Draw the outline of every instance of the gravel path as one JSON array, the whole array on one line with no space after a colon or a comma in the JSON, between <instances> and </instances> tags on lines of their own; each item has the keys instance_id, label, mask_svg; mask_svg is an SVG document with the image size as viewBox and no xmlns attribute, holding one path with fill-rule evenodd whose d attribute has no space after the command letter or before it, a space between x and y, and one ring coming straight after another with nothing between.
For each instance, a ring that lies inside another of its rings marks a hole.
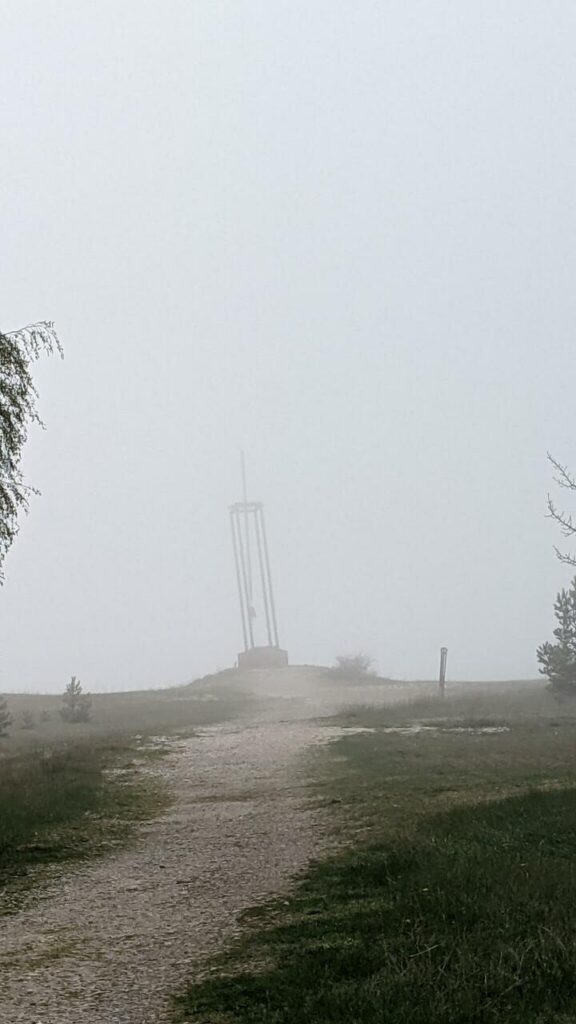
<instances>
[{"instance_id":1,"label":"gravel path","mask_svg":"<svg viewBox=\"0 0 576 1024\"><path fill-rule=\"evenodd\" d=\"M322 840L315 813L307 808L301 755L311 744L327 740L332 732L313 720L295 719L282 722L266 721L206 728L199 736L178 743L175 751L161 765L175 799L168 813L143 827L136 846L86 866L65 871L36 905L0 922L0 1018L3 1024L161 1024L169 1020L167 999L182 982L193 977L204 961L234 935L240 910L284 889L290 876L319 851Z\"/></svg>"}]
</instances>

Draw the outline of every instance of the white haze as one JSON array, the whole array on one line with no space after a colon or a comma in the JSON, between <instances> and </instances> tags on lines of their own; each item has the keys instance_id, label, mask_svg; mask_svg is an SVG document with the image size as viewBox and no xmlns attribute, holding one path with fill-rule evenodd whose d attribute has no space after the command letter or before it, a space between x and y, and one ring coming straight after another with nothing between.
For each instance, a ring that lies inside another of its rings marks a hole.
<instances>
[{"instance_id":1,"label":"white haze","mask_svg":"<svg viewBox=\"0 0 576 1024\"><path fill-rule=\"evenodd\" d=\"M231 665L242 644L226 506L240 497L239 451L247 451L250 495L266 504L281 640L294 662L326 663L342 652L361 650L374 656L382 673L405 677L434 676L441 644L450 647L449 675L465 679L535 676L535 646L551 634L553 597L570 573L554 560L552 545L561 540L545 517L546 449L576 466L574 423L575 357L576 6L569 0L157 0L3 0L0 25L2 331L43 318L55 319L67 356L36 366L46 432L33 431L24 459L27 479L42 489L6 562L6 584L0 592L0 688L59 691L74 672L91 691L163 685Z\"/></svg>"}]
</instances>

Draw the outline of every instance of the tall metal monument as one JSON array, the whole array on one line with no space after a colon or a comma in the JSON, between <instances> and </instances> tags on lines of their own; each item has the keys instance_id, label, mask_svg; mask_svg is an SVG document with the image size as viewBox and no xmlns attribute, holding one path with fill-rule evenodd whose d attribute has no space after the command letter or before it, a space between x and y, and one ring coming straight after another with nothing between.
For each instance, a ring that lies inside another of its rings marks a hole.
<instances>
[{"instance_id":1,"label":"tall metal monument","mask_svg":"<svg viewBox=\"0 0 576 1024\"><path fill-rule=\"evenodd\" d=\"M263 506L261 502L248 502L244 452L242 455L242 478L243 500L230 506L230 516L235 566L244 643L244 651L237 656L239 668L261 668L287 666L288 662L288 653L280 648L275 603Z\"/></svg>"}]
</instances>

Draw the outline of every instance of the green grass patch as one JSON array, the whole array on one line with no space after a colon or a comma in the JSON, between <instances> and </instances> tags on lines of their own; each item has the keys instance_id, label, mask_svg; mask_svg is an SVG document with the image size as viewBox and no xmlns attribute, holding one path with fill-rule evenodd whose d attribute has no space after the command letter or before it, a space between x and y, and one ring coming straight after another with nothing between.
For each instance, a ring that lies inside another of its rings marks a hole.
<instances>
[{"instance_id":1,"label":"green grass patch","mask_svg":"<svg viewBox=\"0 0 576 1024\"><path fill-rule=\"evenodd\" d=\"M292 895L246 917L244 938L220 961L220 973L188 988L176 1001L176 1020L214 1024L542 1024L556 1024L576 1020L576 729L570 717L550 703L534 714L525 698L499 701L492 694L490 715L477 699L456 701L452 708L424 701L401 709L357 710L354 720L377 731L344 737L314 762L319 804L333 802L344 842L340 852L312 866L297 883ZM408 735L383 732L392 722L406 723L429 715L437 720L505 721L511 732L467 735L453 731Z\"/></svg>"},{"instance_id":2,"label":"green grass patch","mask_svg":"<svg viewBox=\"0 0 576 1024\"><path fill-rule=\"evenodd\" d=\"M171 740L193 735L195 729L238 717L250 704L251 696L236 692L231 682L236 674L226 672L183 686L163 690L93 695L91 721L71 724L61 720L62 696L10 694L7 701L14 721L8 736L0 737L0 914L17 910L42 876L38 868L103 854L127 842L134 833L136 824L153 816L167 803L169 796L157 777L141 770L143 760L150 764L172 750ZM27 716L34 727L22 728Z\"/></svg>"},{"instance_id":3,"label":"green grass patch","mask_svg":"<svg viewBox=\"0 0 576 1024\"><path fill-rule=\"evenodd\" d=\"M14 720L8 735L0 738L0 914L14 911L42 877L38 868L103 854L129 841L137 822L151 817L167 804L168 796L157 776L140 770L142 761L153 762L171 751L171 739L194 735L195 729L238 717L249 705L251 697L234 689L235 674L223 672L188 685L162 690L148 690L92 695L91 721L71 724L60 719L61 695L9 694L7 703ZM34 724L32 728L22 727L27 718Z\"/></svg>"},{"instance_id":4,"label":"green grass patch","mask_svg":"<svg viewBox=\"0 0 576 1024\"><path fill-rule=\"evenodd\" d=\"M100 739L37 749L4 756L0 768L0 885L3 891L0 901L0 913L16 910L33 876L32 869L45 865L81 859L108 851L128 839L136 823L153 815L165 804L167 798L159 781L149 774L140 772L138 764L150 754L138 748L133 740L106 740Z\"/></svg>"}]
</instances>

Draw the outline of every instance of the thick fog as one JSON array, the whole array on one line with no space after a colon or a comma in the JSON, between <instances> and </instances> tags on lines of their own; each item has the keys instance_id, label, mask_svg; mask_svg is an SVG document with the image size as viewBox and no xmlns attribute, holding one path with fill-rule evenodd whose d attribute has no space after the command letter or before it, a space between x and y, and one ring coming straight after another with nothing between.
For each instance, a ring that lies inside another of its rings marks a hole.
<instances>
[{"instance_id":1,"label":"thick fog","mask_svg":"<svg viewBox=\"0 0 576 1024\"><path fill-rule=\"evenodd\" d=\"M231 665L242 643L227 506L241 497L240 450L246 450L250 497L265 503L282 643L295 663L330 663L338 653L360 650L374 656L381 673L409 678L434 676L442 643L450 648L449 675L463 680L536 676L535 647L552 632L552 599L571 573L554 560L553 545L562 541L544 513L551 482L546 450L576 467L574 424L576 93L576 8L570 0L306 0L123 0L3 0L0 38L2 158L2 331L39 319L54 319L66 356L42 361L35 369L46 432L32 431L24 460L27 480L41 489L6 561L6 582L0 593L0 689L60 690L73 672L92 690L164 685Z\"/></svg>"}]
</instances>

